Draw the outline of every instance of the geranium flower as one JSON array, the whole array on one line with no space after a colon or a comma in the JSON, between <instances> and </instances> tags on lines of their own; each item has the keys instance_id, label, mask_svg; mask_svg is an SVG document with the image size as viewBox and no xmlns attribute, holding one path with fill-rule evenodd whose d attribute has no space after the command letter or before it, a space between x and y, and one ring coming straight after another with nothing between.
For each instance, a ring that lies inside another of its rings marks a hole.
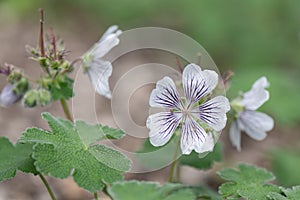
<instances>
[{"instance_id":1,"label":"geranium flower","mask_svg":"<svg viewBox=\"0 0 300 200\"><path fill-rule=\"evenodd\" d=\"M108 80L112 73L112 64L108 61L103 60L103 57L114 47L119 44L119 40L118 36L123 32L117 28L119 27L115 25L110 27L109 27L96 44L86 53L82 57L82 66L85 72L87 72L90 79L97 93L111 99L111 92L109 88L109 84Z\"/></svg>"},{"instance_id":2,"label":"geranium flower","mask_svg":"<svg viewBox=\"0 0 300 200\"><path fill-rule=\"evenodd\" d=\"M273 129L274 123L273 119L269 116L267 114L255 111L269 99L269 93L266 89L269 85L268 81L267 81L266 77L262 77L256 81L253 85L250 91L246 92L241 98L236 99L231 103L232 107L236 112L235 120L231 123L230 130L230 139L233 145L240 151L241 149L241 131L244 131L247 135L256 140L262 140L267 136L266 132Z\"/></svg>"},{"instance_id":3,"label":"geranium flower","mask_svg":"<svg viewBox=\"0 0 300 200\"><path fill-rule=\"evenodd\" d=\"M211 93L218 83L218 76L216 72L209 70L201 70L201 68L195 64L189 64L184 68L182 80L183 84L184 97L181 98L172 79L168 77L165 77L156 83L156 87L151 94L149 102L150 106L155 107L168 109L168 111L157 113L149 116L147 120L147 126L150 130L149 136L151 144L155 146L162 146L168 142L176 129L177 129L181 123L182 129L180 145L183 154L190 154L192 150L194 150L199 153L213 150L215 143L213 134L220 131L225 127L227 119L226 114L230 109L229 100L223 96L218 96L207 101L205 100ZM199 104L200 100L205 102Z\"/></svg>"},{"instance_id":4,"label":"geranium flower","mask_svg":"<svg viewBox=\"0 0 300 200\"><path fill-rule=\"evenodd\" d=\"M19 95L14 92L14 90L15 86L11 84L7 84L2 90L1 94L0 95L0 100L1 106L6 107L7 107L13 104L18 101L21 97L23 95Z\"/></svg>"}]
</instances>

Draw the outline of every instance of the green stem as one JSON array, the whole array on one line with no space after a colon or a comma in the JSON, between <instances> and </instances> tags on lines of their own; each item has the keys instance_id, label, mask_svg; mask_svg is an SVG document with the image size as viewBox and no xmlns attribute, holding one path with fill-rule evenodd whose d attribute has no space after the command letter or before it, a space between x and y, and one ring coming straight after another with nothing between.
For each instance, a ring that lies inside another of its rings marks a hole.
<instances>
[{"instance_id":1,"label":"green stem","mask_svg":"<svg viewBox=\"0 0 300 200\"><path fill-rule=\"evenodd\" d=\"M61 104L66 117L68 119L71 121L73 121L73 119L70 113L70 111L66 102L65 99L60 99L60 102Z\"/></svg>"},{"instance_id":2,"label":"green stem","mask_svg":"<svg viewBox=\"0 0 300 200\"><path fill-rule=\"evenodd\" d=\"M173 157L173 161L171 165L169 176L169 182L173 182L173 176L175 167L177 163L177 158L179 151L180 144L180 140L179 138L178 144L177 144L175 152Z\"/></svg>"},{"instance_id":3,"label":"green stem","mask_svg":"<svg viewBox=\"0 0 300 200\"><path fill-rule=\"evenodd\" d=\"M180 166L177 162L176 169L176 180L179 181L181 176L180 173Z\"/></svg>"},{"instance_id":4,"label":"green stem","mask_svg":"<svg viewBox=\"0 0 300 200\"><path fill-rule=\"evenodd\" d=\"M94 199L97 200L98 200L98 193L96 191L94 194Z\"/></svg>"},{"instance_id":5,"label":"green stem","mask_svg":"<svg viewBox=\"0 0 300 200\"><path fill-rule=\"evenodd\" d=\"M56 200L56 199L53 192L52 191L47 181L43 175L41 174L39 174L39 176L46 187L49 194L52 200Z\"/></svg>"}]
</instances>

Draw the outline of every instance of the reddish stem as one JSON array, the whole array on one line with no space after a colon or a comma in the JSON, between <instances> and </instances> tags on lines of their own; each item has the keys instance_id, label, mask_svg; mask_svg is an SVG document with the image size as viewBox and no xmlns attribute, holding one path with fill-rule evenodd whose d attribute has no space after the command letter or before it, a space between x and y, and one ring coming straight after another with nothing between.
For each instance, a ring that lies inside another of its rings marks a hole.
<instances>
[{"instance_id":1,"label":"reddish stem","mask_svg":"<svg viewBox=\"0 0 300 200\"><path fill-rule=\"evenodd\" d=\"M53 47L54 59L56 60L57 59L56 46L56 40L52 26L50 29L50 33L51 43Z\"/></svg>"},{"instance_id":2,"label":"reddish stem","mask_svg":"<svg viewBox=\"0 0 300 200\"><path fill-rule=\"evenodd\" d=\"M44 11L41 7L39 10L40 14L40 35L39 42L41 54L42 57L45 57L44 40L44 32L43 28L44 22Z\"/></svg>"}]
</instances>

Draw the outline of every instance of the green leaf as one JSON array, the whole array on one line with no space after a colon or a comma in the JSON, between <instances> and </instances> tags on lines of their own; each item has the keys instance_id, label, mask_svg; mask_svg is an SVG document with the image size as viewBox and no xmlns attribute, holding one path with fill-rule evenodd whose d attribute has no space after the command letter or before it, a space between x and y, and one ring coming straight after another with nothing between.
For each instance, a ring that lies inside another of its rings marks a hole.
<instances>
[{"instance_id":1,"label":"green leaf","mask_svg":"<svg viewBox=\"0 0 300 200\"><path fill-rule=\"evenodd\" d=\"M266 184L266 182L276 179L275 178L272 173L264 169L249 165L241 164L238 166L238 170L233 169L229 168L218 172L219 176L229 182L222 184L219 188L219 192L225 198L229 197L233 197L235 199L239 197L243 197L252 200L263 199L267 199L267 194L271 192L278 192L279 188L275 186L270 184Z\"/></svg>"},{"instance_id":2,"label":"green leaf","mask_svg":"<svg viewBox=\"0 0 300 200\"><path fill-rule=\"evenodd\" d=\"M107 190L109 195L115 200L141 200L139 199L148 200L195 200L196 197L192 190L180 184L175 184L169 183L159 187L159 184L154 182L148 182L128 181L124 181L122 182L117 182L113 184Z\"/></svg>"},{"instance_id":3,"label":"green leaf","mask_svg":"<svg viewBox=\"0 0 300 200\"><path fill-rule=\"evenodd\" d=\"M149 139L145 140L142 149L136 152L136 157L140 164L145 168L149 170L156 170L167 166L172 163L172 162L174 158L174 153L176 150L178 143L178 138L174 137L172 137L169 142L165 145L161 147L155 147L150 143Z\"/></svg>"},{"instance_id":4,"label":"green leaf","mask_svg":"<svg viewBox=\"0 0 300 200\"><path fill-rule=\"evenodd\" d=\"M295 186L290 189L290 188L287 189L283 188L279 188L281 189L281 194L273 192L268 195L269 198L273 200L299 200L300 198L300 184L299 186Z\"/></svg>"},{"instance_id":5,"label":"green leaf","mask_svg":"<svg viewBox=\"0 0 300 200\"><path fill-rule=\"evenodd\" d=\"M283 189L283 191L288 198L288 199L295 200L299 200L300 198L300 184L299 186L295 186L290 189Z\"/></svg>"},{"instance_id":6,"label":"green leaf","mask_svg":"<svg viewBox=\"0 0 300 200\"><path fill-rule=\"evenodd\" d=\"M73 89L73 83L74 81L70 78L66 76L58 76L60 77L56 78L55 82L50 85L50 91L52 95L53 100L65 99L65 100L69 99L74 96Z\"/></svg>"},{"instance_id":7,"label":"green leaf","mask_svg":"<svg viewBox=\"0 0 300 200\"><path fill-rule=\"evenodd\" d=\"M137 159L142 166L148 169L159 169L168 165L173 161L174 157L174 153L176 150L178 143L179 137L172 137L170 141L165 145L161 147L156 147L152 145L148 138L144 143L142 149L136 152ZM178 160L181 165L187 165L198 169L202 169L202 170L211 168L214 162L222 161L222 148L221 144L217 143L215 147L213 152L206 153L204 158L203 154L199 154L193 151L190 155L178 155Z\"/></svg>"},{"instance_id":8,"label":"green leaf","mask_svg":"<svg viewBox=\"0 0 300 200\"><path fill-rule=\"evenodd\" d=\"M83 121L75 121L75 127L82 141L87 145L92 144L96 141L102 140L105 139L119 139L123 137L125 133L121 130L108 127L109 126L103 126L99 124L95 125L91 125L86 123ZM88 129L88 133L87 135L87 131Z\"/></svg>"},{"instance_id":9,"label":"green leaf","mask_svg":"<svg viewBox=\"0 0 300 200\"><path fill-rule=\"evenodd\" d=\"M33 156L36 161L35 164L41 173L58 178L66 178L70 175L72 175L76 183L81 187L91 192L95 192L104 188L105 184L114 182L123 178L122 173L130 169L130 161L122 154L115 150L102 145L94 144L96 141L108 138L119 138L124 134L119 131L99 125L89 125L82 121L76 121L74 124L69 121L61 119L57 119L48 113L43 113L42 116L48 123L52 131L51 132L35 128L27 129L20 138L18 142L29 143L35 143Z\"/></svg>"},{"instance_id":10,"label":"green leaf","mask_svg":"<svg viewBox=\"0 0 300 200\"><path fill-rule=\"evenodd\" d=\"M281 194L274 192L272 192L267 195L268 199L273 200L288 200L286 197Z\"/></svg>"},{"instance_id":11,"label":"green leaf","mask_svg":"<svg viewBox=\"0 0 300 200\"><path fill-rule=\"evenodd\" d=\"M179 159L179 163L183 165L187 165L198 169L202 169L202 170L211 168L214 162L217 162L222 160L222 147L220 143L217 143L214 148L213 152L208 153L204 158L199 157L199 154L193 151L190 155L182 155Z\"/></svg>"},{"instance_id":12,"label":"green leaf","mask_svg":"<svg viewBox=\"0 0 300 200\"><path fill-rule=\"evenodd\" d=\"M30 144L22 144L18 143L14 146L7 138L1 137L0 140L0 181L2 181L6 179L13 178L16 174L16 170L21 170L22 172L29 173L38 174L33 163L34 163L34 161L31 157L32 151L32 145Z\"/></svg>"},{"instance_id":13,"label":"green leaf","mask_svg":"<svg viewBox=\"0 0 300 200\"><path fill-rule=\"evenodd\" d=\"M201 199L214 200L222 200L222 198L219 194L208 187L206 186L196 186L192 187L188 187L192 189L194 193L197 197L197 199Z\"/></svg>"}]
</instances>

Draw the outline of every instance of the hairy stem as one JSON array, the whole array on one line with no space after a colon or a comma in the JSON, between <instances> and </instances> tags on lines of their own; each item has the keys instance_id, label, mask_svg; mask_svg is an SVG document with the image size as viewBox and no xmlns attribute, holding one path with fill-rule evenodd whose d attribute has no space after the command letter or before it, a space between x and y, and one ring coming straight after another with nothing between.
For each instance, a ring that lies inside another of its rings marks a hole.
<instances>
[{"instance_id":1,"label":"hairy stem","mask_svg":"<svg viewBox=\"0 0 300 200\"><path fill-rule=\"evenodd\" d=\"M97 200L98 200L98 193L96 191L94 194L94 199Z\"/></svg>"},{"instance_id":2,"label":"hairy stem","mask_svg":"<svg viewBox=\"0 0 300 200\"><path fill-rule=\"evenodd\" d=\"M180 166L177 162L176 169L176 181L179 181L181 176L180 171Z\"/></svg>"},{"instance_id":3,"label":"hairy stem","mask_svg":"<svg viewBox=\"0 0 300 200\"><path fill-rule=\"evenodd\" d=\"M173 161L170 168L169 178L169 182L173 182L173 179L175 167L177 163L177 158L179 151L180 147L179 149L180 145L180 140L179 138L178 144L177 144L175 152L173 157ZM178 168L177 170L179 170Z\"/></svg>"},{"instance_id":4,"label":"hairy stem","mask_svg":"<svg viewBox=\"0 0 300 200\"><path fill-rule=\"evenodd\" d=\"M66 117L68 119L71 121L73 121L73 119L70 112L69 108L65 100L66 99L60 99L60 102L61 104Z\"/></svg>"},{"instance_id":5,"label":"hairy stem","mask_svg":"<svg viewBox=\"0 0 300 200\"><path fill-rule=\"evenodd\" d=\"M52 200L56 200L56 199L53 192L50 187L50 186L45 178L42 174L39 174L39 176L47 189L48 192Z\"/></svg>"}]
</instances>

